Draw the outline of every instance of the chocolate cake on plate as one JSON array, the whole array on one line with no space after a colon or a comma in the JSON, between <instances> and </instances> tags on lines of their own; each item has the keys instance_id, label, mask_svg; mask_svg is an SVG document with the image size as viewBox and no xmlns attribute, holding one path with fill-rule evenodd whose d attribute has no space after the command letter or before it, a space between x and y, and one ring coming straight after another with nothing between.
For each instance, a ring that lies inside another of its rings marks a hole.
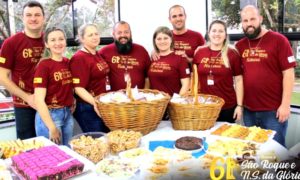
<instances>
[{"instance_id":1,"label":"chocolate cake on plate","mask_svg":"<svg viewBox=\"0 0 300 180\"><path fill-rule=\"evenodd\" d=\"M176 140L175 145L175 146L177 149L188 150L197 150L202 148L203 144L203 140L200 138L195 137L191 136L186 136L182 137Z\"/></svg>"}]
</instances>

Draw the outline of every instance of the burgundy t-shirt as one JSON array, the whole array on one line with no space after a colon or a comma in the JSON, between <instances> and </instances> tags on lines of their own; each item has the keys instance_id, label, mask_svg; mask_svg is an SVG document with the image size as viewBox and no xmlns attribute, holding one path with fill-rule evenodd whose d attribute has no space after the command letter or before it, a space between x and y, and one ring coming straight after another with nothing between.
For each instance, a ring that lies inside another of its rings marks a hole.
<instances>
[{"instance_id":1,"label":"burgundy t-shirt","mask_svg":"<svg viewBox=\"0 0 300 180\"><path fill-rule=\"evenodd\" d=\"M194 57L193 63L198 65L198 77L200 85L200 92L206 94L210 94L218 96L224 99L225 103L222 109L226 109L234 107L237 103L235 90L234 85L233 76L237 76L242 74L242 70L240 57L237 52L229 48L227 53L230 67L226 68L221 57L221 52L212 50L208 47L203 47L205 48L199 49L196 53ZM214 85L208 85L208 77L210 74L210 70L213 77Z\"/></svg>"},{"instance_id":2,"label":"burgundy t-shirt","mask_svg":"<svg viewBox=\"0 0 300 180\"><path fill-rule=\"evenodd\" d=\"M169 94L171 96L175 93L179 93L179 92L181 88L181 79L190 77L190 70L188 66L188 64L185 59L180 56L176 55L174 54L176 53L171 53L168 55L164 56L160 56L160 59L157 61L152 61L151 65L148 72L148 76L150 81L150 85L151 89L156 89L164 92Z\"/></svg>"},{"instance_id":3,"label":"burgundy t-shirt","mask_svg":"<svg viewBox=\"0 0 300 180\"><path fill-rule=\"evenodd\" d=\"M72 77L71 72L69 68L69 60L65 57L61 62L55 61L51 59L47 59L43 60L37 65L33 83L35 88L46 88L47 90L45 101L47 105L52 107L71 106L73 103L73 96Z\"/></svg>"},{"instance_id":4,"label":"burgundy t-shirt","mask_svg":"<svg viewBox=\"0 0 300 180\"><path fill-rule=\"evenodd\" d=\"M248 38L243 38L235 45L241 54L244 71L243 80L244 78L244 105L248 108L253 111L262 111L277 110L281 103L283 90L282 88L283 76L282 71L296 66L295 58L294 58L291 47L288 41L284 36L277 32L269 31L261 38L254 40L248 40ZM256 49L256 52L253 54L250 52Z\"/></svg>"},{"instance_id":5,"label":"burgundy t-shirt","mask_svg":"<svg viewBox=\"0 0 300 180\"><path fill-rule=\"evenodd\" d=\"M92 96L96 96L102 93L106 93L106 82L108 77L109 69L108 64L102 59L98 53L95 55L80 50L75 53L71 59L70 64L70 69L72 73L73 79L73 83L74 87L81 87L86 89Z\"/></svg>"},{"instance_id":6,"label":"burgundy t-shirt","mask_svg":"<svg viewBox=\"0 0 300 180\"><path fill-rule=\"evenodd\" d=\"M179 35L177 35L173 33L174 43L174 50L185 50L185 51L188 56L188 57L193 58L194 54L194 51L198 48L196 47L201 46L205 44L205 41L203 37L200 33L190 30L189 30L183 34Z\"/></svg>"},{"instance_id":7,"label":"burgundy t-shirt","mask_svg":"<svg viewBox=\"0 0 300 180\"><path fill-rule=\"evenodd\" d=\"M43 52L44 46L43 38L31 38L27 36L22 32L20 32L5 40L2 46L0 53L0 67L2 67L11 70L11 75L12 81L24 91L32 94L34 91L33 84L33 80L35 68L40 59ZM13 99L15 107L30 107L27 103L17 96L13 96Z\"/></svg>"},{"instance_id":8,"label":"burgundy t-shirt","mask_svg":"<svg viewBox=\"0 0 300 180\"><path fill-rule=\"evenodd\" d=\"M125 72L126 67L129 74L130 74L132 87L138 86L138 88L143 89L145 84L145 79L147 76L147 72L151 63L149 55L145 49L145 48L137 44L133 44L131 52L125 55L119 54L116 47L114 43L110 44L100 49L99 53L104 59L108 63L110 70L110 80L112 92L117 90L126 88L126 84L124 76Z\"/></svg>"}]
</instances>

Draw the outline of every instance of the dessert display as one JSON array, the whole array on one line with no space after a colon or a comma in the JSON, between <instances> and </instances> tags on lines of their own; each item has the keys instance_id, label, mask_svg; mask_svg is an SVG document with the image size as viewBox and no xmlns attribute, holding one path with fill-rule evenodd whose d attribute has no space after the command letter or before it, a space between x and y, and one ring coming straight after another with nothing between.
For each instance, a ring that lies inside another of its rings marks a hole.
<instances>
[{"instance_id":1,"label":"dessert display","mask_svg":"<svg viewBox=\"0 0 300 180\"><path fill-rule=\"evenodd\" d=\"M107 154L108 154L109 150L108 146L104 139L100 137L101 138L93 138L92 136L88 136L82 135L77 138L73 138L70 142L72 149L81 155L88 159L94 163L96 163L103 159Z\"/></svg>"},{"instance_id":2,"label":"dessert display","mask_svg":"<svg viewBox=\"0 0 300 180\"><path fill-rule=\"evenodd\" d=\"M261 129L261 128L255 126L249 127L247 127L235 124L236 125L224 124L211 133L213 135L217 135L227 137L235 138L245 140L253 141L259 143L263 143L265 142L272 136L273 132L272 130Z\"/></svg>"},{"instance_id":3,"label":"dessert display","mask_svg":"<svg viewBox=\"0 0 300 180\"><path fill-rule=\"evenodd\" d=\"M140 148L136 148L121 152L119 155L122 159L132 160L134 161L143 160L141 159L147 156L152 154L151 153L148 149L139 147ZM142 163L141 161L140 163Z\"/></svg>"},{"instance_id":4,"label":"dessert display","mask_svg":"<svg viewBox=\"0 0 300 180\"><path fill-rule=\"evenodd\" d=\"M66 179L74 176L81 173L84 168L84 164L75 158L67 154L63 151L59 149L55 144L51 146L46 146L39 149L34 150L27 152L22 153L18 155L12 157L12 165L16 172L20 175L25 179L35 180L38 179Z\"/></svg>"},{"instance_id":5,"label":"dessert display","mask_svg":"<svg viewBox=\"0 0 300 180\"><path fill-rule=\"evenodd\" d=\"M44 144L42 141L41 141L33 139L34 140L22 140L18 139L16 140L0 141L0 151L2 151L2 156L5 160L5 158L9 158L13 156L32 149L37 149L45 145Z\"/></svg>"},{"instance_id":6,"label":"dessert display","mask_svg":"<svg viewBox=\"0 0 300 180\"><path fill-rule=\"evenodd\" d=\"M139 132L134 131L132 130L116 130L109 132L107 135L108 143L110 150L113 153L117 153L126 150L132 149L138 147L142 136L143 135Z\"/></svg>"},{"instance_id":7,"label":"dessert display","mask_svg":"<svg viewBox=\"0 0 300 180\"><path fill-rule=\"evenodd\" d=\"M236 156L240 156L246 153L248 153L253 156L255 156L258 149L258 145L254 143L241 141L239 140L219 140L219 139L209 144L208 151L209 153L216 154L220 156L231 156L229 157Z\"/></svg>"},{"instance_id":8,"label":"dessert display","mask_svg":"<svg viewBox=\"0 0 300 180\"><path fill-rule=\"evenodd\" d=\"M170 101L170 102L174 103L183 104L194 104L195 102L195 98L192 96L181 96L178 94L174 93ZM198 95L197 99L196 99L198 103L203 104L216 104L220 103L220 100L215 98L213 98L209 96Z\"/></svg>"},{"instance_id":9,"label":"dessert display","mask_svg":"<svg viewBox=\"0 0 300 180\"><path fill-rule=\"evenodd\" d=\"M203 144L203 140L200 138L189 136L185 136L180 138L175 141L175 147L179 149L186 150L197 150L202 148Z\"/></svg>"},{"instance_id":10,"label":"dessert display","mask_svg":"<svg viewBox=\"0 0 300 180\"><path fill-rule=\"evenodd\" d=\"M143 92L139 91L137 87L133 88L132 88L130 92L119 91L115 92L108 93L103 96L102 95L99 99L100 102L107 103L124 103L134 101L150 101L159 100L165 98L165 96L161 93L156 93L158 94L147 92Z\"/></svg>"},{"instance_id":11,"label":"dessert display","mask_svg":"<svg viewBox=\"0 0 300 180\"><path fill-rule=\"evenodd\" d=\"M108 158L99 162L96 166L96 172L100 174L103 174L112 178L120 178L124 179L132 177L139 168L136 164L132 162L124 161L122 159L118 158Z\"/></svg>"}]
</instances>

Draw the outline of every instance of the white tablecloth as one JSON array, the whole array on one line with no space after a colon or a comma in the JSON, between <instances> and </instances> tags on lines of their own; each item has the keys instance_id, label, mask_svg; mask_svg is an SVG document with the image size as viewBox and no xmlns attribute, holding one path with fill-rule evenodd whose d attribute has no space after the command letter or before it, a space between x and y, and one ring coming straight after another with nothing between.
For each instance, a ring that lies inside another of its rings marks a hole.
<instances>
[{"instance_id":1,"label":"white tablecloth","mask_svg":"<svg viewBox=\"0 0 300 180\"><path fill-rule=\"evenodd\" d=\"M175 130L173 129L170 121L162 121L159 125L156 130L142 137L141 146L146 147L148 148L149 142L149 141L162 140L175 140L183 136L185 136L206 137L208 141L211 138L216 138L209 133L218 127L223 124L221 123L216 123L216 125L212 128L208 130L202 131L189 131ZM284 147L275 141L276 140L271 139L265 143L260 146L260 150L264 151L273 150L274 150L276 154L279 158L279 160L284 160L288 158L288 150ZM91 170L86 173L79 176L74 177L73 179L81 179L94 178L97 176L93 169L96 167L92 167L89 163L88 165ZM101 179L102 178L98 176L98 178L100 178Z\"/></svg>"}]
</instances>

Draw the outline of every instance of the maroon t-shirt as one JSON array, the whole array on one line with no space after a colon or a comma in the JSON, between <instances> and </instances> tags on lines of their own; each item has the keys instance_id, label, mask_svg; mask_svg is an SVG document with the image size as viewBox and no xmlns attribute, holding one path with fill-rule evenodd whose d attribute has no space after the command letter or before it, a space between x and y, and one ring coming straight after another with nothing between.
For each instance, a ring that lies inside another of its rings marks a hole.
<instances>
[{"instance_id":1,"label":"maroon t-shirt","mask_svg":"<svg viewBox=\"0 0 300 180\"><path fill-rule=\"evenodd\" d=\"M117 90L126 88L126 84L125 80L124 75L126 71L130 74L132 87L138 86L138 88L143 89L145 84L145 79L147 76L147 72L151 63L149 55L145 49L145 48L138 44L134 44L130 53L125 55L119 54L116 47L114 43L106 46L100 49L99 53L104 59L108 63L110 70L110 80L112 92Z\"/></svg>"},{"instance_id":2,"label":"maroon t-shirt","mask_svg":"<svg viewBox=\"0 0 300 180\"><path fill-rule=\"evenodd\" d=\"M189 30L183 34L179 35L177 35L173 33L174 43L174 50L185 50L185 51L188 56L188 57L193 58L194 54L194 51L198 48L196 47L201 46L205 44L205 41L203 37L200 33L190 30Z\"/></svg>"},{"instance_id":3,"label":"maroon t-shirt","mask_svg":"<svg viewBox=\"0 0 300 180\"><path fill-rule=\"evenodd\" d=\"M80 87L84 88L94 97L102 93L106 93L106 82L108 79L109 68L107 63L97 54L95 55L80 50L75 53L71 59L70 64L70 68L72 73L73 79L73 83L74 87Z\"/></svg>"},{"instance_id":4,"label":"maroon t-shirt","mask_svg":"<svg viewBox=\"0 0 300 180\"><path fill-rule=\"evenodd\" d=\"M234 87L233 76L237 76L242 74L242 70L240 57L237 52L229 48L227 53L230 67L225 67L224 63L221 56L221 52L212 50L208 47L203 47L205 48L199 49L196 53L194 57L193 63L198 65L198 77L200 85L200 89L201 93L215 95L220 97L224 99L225 103L222 109L226 109L234 107L237 103L235 90ZM210 75L212 75L214 84L209 86L208 79Z\"/></svg>"},{"instance_id":5,"label":"maroon t-shirt","mask_svg":"<svg viewBox=\"0 0 300 180\"><path fill-rule=\"evenodd\" d=\"M27 36L22 32L20 32L5 40L2 46L0 54L0 67L2 67L11 70L11 75L12 81L24 91L32 94L34 92L33 85L33 80L35 68L40 59L43 52L44 46L43 38L31 38ZM13 99L15 107L30 107L27 103L17 96L13 96Z\"/></svg>"},{"instance_id":6,"label":"maroon t-shirt","mask_svg":"<svg viewBox=\"0 0 300 180\"><path fill-rule=\"evenodd\" d=\"M244 78L244 105L248 108L253 111L262 111L277 110L281 103L283 90L282 87L283 78L282 71L296 66L295 58L294 58L291 47L288 41L284 36L277 32L269 31L261 38L254 40L248 40L248 38L244 38L239 41L236 46L242 56L242 60L244 71L243 80ZM253 54L250 52L256 52Z\"/></svg>"},{"instance_id":7,"label":"maroon t-shirt","mask_svg":"<svg viewBox=\"0 0 300 180\"><path fill-rule=\"evenodd\" d=\"M73 103L73 96L72 77L71 72L69 68L69 60L65 57L62 62L55 61L51 59L47 59L43 60L37 65L33 83L35 88L46 88L47 90L45 101L47 105L54 108L59 107L71 106Z\"/></svg>"},{"instance_id":8,"label":"maroon t-shirt","mask_svg":"<svg viewBox=\"0 0 300 180\"><path fill-rule=\"evenodd\" d=\"M190 77L190 70L188 66L188 64L185 59L180 56L176 55L174 54L176 53L171 53L168 55L164 56L160 56L160 59L157 61L152 61L151 65L148 72L148 76L150 81L150 85L151 89L156 89L164 92L169 94L171 96L175 93L179 93L179 92L181 88L181 83L180 81L181 79Z\"/></svg>"}]
</instances>

